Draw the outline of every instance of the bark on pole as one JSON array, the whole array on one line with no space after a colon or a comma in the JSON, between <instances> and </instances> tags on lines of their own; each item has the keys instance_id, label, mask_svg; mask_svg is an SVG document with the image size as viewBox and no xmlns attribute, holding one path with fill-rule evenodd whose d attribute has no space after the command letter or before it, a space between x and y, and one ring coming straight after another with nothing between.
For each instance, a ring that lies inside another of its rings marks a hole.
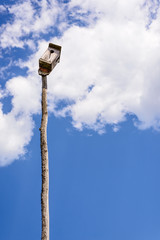
<instances>
[{"instance_id":1,"label":"bark on pole","mask_svg":"<svg viewBox=\"0 0 160 240\"><path fill-rule=\"evenodd\" d=\"M42 180L41 199L41 204L42 224L42 229L41 240L49 240L49 175L48 156L47 136L47 124L48 120L47 101L47 78L46 76L42 76L42 116L40 132L41 138L41 154L42 174Z\"/></svg>"}]
</instances>

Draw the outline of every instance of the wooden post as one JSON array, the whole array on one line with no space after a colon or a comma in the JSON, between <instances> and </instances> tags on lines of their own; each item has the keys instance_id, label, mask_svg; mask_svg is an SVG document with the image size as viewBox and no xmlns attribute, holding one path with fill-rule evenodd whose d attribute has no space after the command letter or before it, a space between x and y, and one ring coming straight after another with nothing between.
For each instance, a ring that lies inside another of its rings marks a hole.
<instances>
[{"instance_id":1,"label":"wooden post","mask_svg":"<svg viewBox=\"0 0 160 240\"><path fill-rule=\"evenodd\" d=\"M61 46L53 44L54 43L49 43L49 45L47 49L40 59L39 60L39 68L38 72L42 77L42 117L40 130L41 140L41 151L42 173L42 181L41 202L42 224L42 231L41 240L49 240L49 175L48 156L47 135L47 124L48 120L47 103L47 75L50 74L50 73L60 60L61 48Z\"/></svg>"},{"instance_id":2,"label":"wooden post","mask_svg":"<svg viewBox=\"0 0 160 240\"><path fill-rule=\"evenodd\" d=\"M41 200L41 204L42 224L42 231L41 240L49 240L49 175L48 156L47 136L47 124L48 120L47 101L47 76L43 76L42 74L42 116L40 132L41 138L41 154L42 174L42 181Z\"/></svg>"}]
</instances>

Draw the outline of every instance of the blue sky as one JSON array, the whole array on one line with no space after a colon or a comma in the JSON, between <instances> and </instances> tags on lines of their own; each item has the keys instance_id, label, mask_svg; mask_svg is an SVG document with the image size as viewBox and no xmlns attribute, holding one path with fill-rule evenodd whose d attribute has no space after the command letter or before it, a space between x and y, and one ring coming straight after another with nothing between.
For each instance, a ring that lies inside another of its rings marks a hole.
<instances>
[{"instance_id":1,"label":"blue sky","mask_svg":"<svg viewBox=\"0 0 160 240\"><path fill-rule=\"evenodd\" d=\"M159 185L160 153L159 149L160 137L160 85L159 81L160 71L159 65L160 59L160 12L159 1L132 0L128 1L88 0L78 0L62 1L48 0L34 1L28 0L15 2L3 0L0 4L0 31L1 35L0 42L0 183L0 240L40 239L41 231L41 208L40 204L41 182L41 166L39 129L41 118L41 79L38 73L38 60L47 47L49 41L62 46L61 62L48 77L48 108L49 112L48 135L50 174L50 239L59 240L160 240L160 200Z\"/></svg>"}]
</instances>

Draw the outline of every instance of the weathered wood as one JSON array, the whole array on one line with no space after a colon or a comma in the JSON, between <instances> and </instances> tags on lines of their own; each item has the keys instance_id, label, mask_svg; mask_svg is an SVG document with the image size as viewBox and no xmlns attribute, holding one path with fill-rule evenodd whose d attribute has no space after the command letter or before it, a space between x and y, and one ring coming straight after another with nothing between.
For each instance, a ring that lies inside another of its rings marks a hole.
<instances>
[{"instance_id":1,"label":"weathered wood","mask_svg":"<svg viewBox=\"0 0 160 240\"><path fill-rule=\"evenodd\" d=\"M41 204L42 224L42 231L41 240L49 240L49 175L48 156L47 136L47 124L48 120L47 101L47 78L46 76L42 76L42 116L40 132L41 134L41 154L42 174L42 183L41 200Z\"/></svg>"},{"instance_id":2,"label":"weathered wood","mask_svg":"<svg viewBox=\"0 0 160 240\"><path fill-rule=\"evenodd\" d=\"M39 74L42 75L46 75L50 73L60 60L61 48L62 47L51 43L50 42L47 50L46 50L39 60Z\"/></svg>"},{"instance_id":3,"label":"weathered wood","mask_svg":"<svg viewBox=\"0 0 160 240\"><path fill-rule=\"evenodd\" d=\"M42 173L42 182L41 201L42 223L42 233L41 240L49 240L49 177L48 156L47 135L47 124L48 120L47 103L47 76L53 69L60 60L61 48L62 47L51 43L50 42L48 48L39 60L39 68L38 72L42 77L42 116L40 132L41 138L41 151Z\"/></svg>"}]
</instances>

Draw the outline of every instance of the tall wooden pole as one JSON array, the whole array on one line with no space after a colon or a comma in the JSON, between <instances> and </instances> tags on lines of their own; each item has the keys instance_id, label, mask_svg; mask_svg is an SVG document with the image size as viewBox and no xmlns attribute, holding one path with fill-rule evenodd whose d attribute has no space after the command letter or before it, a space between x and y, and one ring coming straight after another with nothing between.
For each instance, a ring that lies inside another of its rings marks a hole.
<instances>
[{"instance_id":1,"label":"tall wooden pole","mask_svg":"<svg viewBox=\"0 0 160 240\"><path fill-rule=\"evenodd\" d=\"M42 74L42 117L40 130L41 138L41 153L42 173L42 181L41 200L41 204L42 224L42 231L41 240L49 240L49 175L48 156L47 136L47 124L48 120L47 101L47 76L43 76Z\"/></svg>"},{"instance_id":2,"label":"tall wooden pole","mask_svg":"<svg viewBox=\"0 0 160 240\"><path fill-rule=\"evenodd\" d=\"M47 75L50 74L50 73L60 60L61 48L61 46L53 44L54 43L49 43L49 45L47 49L40 59L39 60L39 68L38 72L42 77L42 117L40 130L41 140L41 151L42 173L42 181L41 202L42 224L42 231L41 240L49 240L49 175L48 156L47 135L47 124L48 120L47 103Z\"/></svg>"}]
</instances>

